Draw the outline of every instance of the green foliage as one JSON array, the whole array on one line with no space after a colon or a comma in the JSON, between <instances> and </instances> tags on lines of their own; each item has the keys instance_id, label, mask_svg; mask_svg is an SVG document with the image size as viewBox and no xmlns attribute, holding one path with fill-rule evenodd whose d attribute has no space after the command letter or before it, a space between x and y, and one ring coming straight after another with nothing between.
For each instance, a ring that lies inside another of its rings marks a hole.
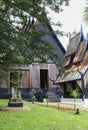
<instances>
[{"instance_id":1,"label":"green foliage","mask_svg":"<svg viewBox=\"0 0 88 130\"><path fill-rule=\"evenodd\" d=\"M83 19L88 26L88 0L86 0L86 6L84 8Z\"/></svg>"},{"instance_id":2,"label":"green foliage","mask_svg":"<svg viewBox=\"0 0 88 130\"><path fill-rule=\"evenodd\" d=\"M40 31L35 28L34 27L32 33L27 32L23 34L19 27L19 22L23 24L27 24L25 22L27 18L28 17L32 17L36 18L41 22L39 23L49 24L49 18L48 20L45 14L45 7L47 6L56 12L60 12L61 8L61 5L66 4L70 1L68 0L45 0L43 3L43 0L37 0L39 1L31 0L0 0L0 73L2 72L3 75L3 71L1 70L8 70L9 66L17 64L29 64L34 62L34 57L39 57L42 61L42 57L44 57L44 55L53 54L48 56L50 56L50 58L54 57L53 52L54 52L54 48L48 42L40 39L45 35L49 33L45 31L47 30L40 30ZM52 35L51 33L50 35ZM1 79L1 75L0 77ZM29 26L30 28L30 25Z\"/></svg>"},{"instance_id":3,"label":"green foliage","mask_svg":"<svg viewBox=\"0 0 88 130\"><path fill-rule=\"evenodd\" d=\"M73 89L75 90L71 90L71 97L72 95L75 99L76 98L80 96L80 94L78 90L79 89Z\"/></svg>"},{"instance_id":4,"label":"green foliage","mask_svg":"<svg viewBox=\"0 0 88 130\"><path fill-rule=\"evenodd\" d=\"M19 85L19 83L18 83L22 76L22 73L19 71L13 71L15 72L11 72L10 75L10 84L14 85L17 84Z\"/></svg>"},{"instance_id":5,"label":"green foliage","mask_svg":"<svg viewBox=\"0 0 88 130\"><path fill-rule=\"evenodd\" d=\"M23 101L24 107L25 105L24 109L18 108L14 110L12 108L9 110L0 111L0 129L3 130L88 130L88 121L87 123L88 117L88 111L81 111L81 114L77 116L74 113L73 115L73 110L58 110L54 108L45 107L41 106L38 106L38 105ZM0 109L2 105L3 107L7 106L8 100L0 100ZM25 111L25 108L29 108L30 109L26 109Z\"/></svg>"},{"instance_id":6,"label":"green foliage","mask_svg":"<svg viewBox=\"0 0 88 130\"><path fill-rule=\"evenodd\" d=\"M57 108L60 109L60 102L58 102L57 105L58 105Z\"/></svg>"},{"instance_id":7,"label":"green foliage","mask_svg":"<svg viewBox=\"0 0 88 130\"><path fill-rule=\"evenodd\" d=\"M35 94L35 90L33 88L29 93L29 94L31 97L31 98L33 104L36 99Z\"/></svg>"},{"instance_id":8,"label":"green foliage","mask_svg":"<svg viewBox=\"0 0 88 130\"><path fill-rule=\"evenodd\" d=\"M19 85L21 86L17 86L17 90L20 91L22 90L23 86Z\"/></svg>"},{"instance_id":9,"label":"green foliage","mask_svg":"<svg viewBox=\"0 0 88 130\"><path fill-rule=\"evenodd\" d=\"M72 90L70 91L71 95L72 97L73 95L74 101L74 109L76 109L76 98L80 96L80 94L78 90L79 89L74 89L76 90Z\"/></svg>"}]
</instances>

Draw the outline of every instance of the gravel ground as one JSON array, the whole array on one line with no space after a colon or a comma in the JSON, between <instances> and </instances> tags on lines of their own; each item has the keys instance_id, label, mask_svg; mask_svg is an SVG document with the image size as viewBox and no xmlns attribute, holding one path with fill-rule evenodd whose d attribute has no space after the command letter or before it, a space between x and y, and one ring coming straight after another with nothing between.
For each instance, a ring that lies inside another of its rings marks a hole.
<instances>
[{"instance_id":1,"label":"gravel ground","mask_svg":"<svg viewBox=\"0 0 88 130\"><path fill-rule=\"evenodd\" d=\"M32 110L28 107L24 106L22 107L0 107L0 111L9 111L18 110L16 111L20 110L18 111L25 110L29 110L27 111Z\"/></svg>"},{"instance_id":2,"label":"gravel ground","mask_svg":"<svg viewBox=\"0 0 88 130\"><path fill-rule=\"evenodd\" d=\"M57 108L63 110L73 110L74 108L74 104L68 104L62 103L54 102L52 103L48 103L48 107ZM27 111L31 110L31 108L24 106L22 107L0 107L0 111L6 111L19 110L29 110ZM76 109L79 108L77 109L84 110L88 110L88 107L84 107L79 105L76 105ZM41 102L43 103L39 102L35 102L35 104L42 106L43 106L47 107L47 103Z\"/></svg>"},{"instance_id":3,"label":"gravel ground","mask_svg":"<svg viewBox=\"0 0 88 130\"><path fill-rule=\"evenodd\" d=\"M59 109L68 110L73 110L74 108L74 104L68 104L55 102L53 103L48 103L48 107L59 108ZM76 105L76 109L79 108L81 110L88 110L88 107L83 107L79 105ZM47 106L47 103L43 103L37 102L35 103L42 106Z\"/></svg>"}]
</instances>

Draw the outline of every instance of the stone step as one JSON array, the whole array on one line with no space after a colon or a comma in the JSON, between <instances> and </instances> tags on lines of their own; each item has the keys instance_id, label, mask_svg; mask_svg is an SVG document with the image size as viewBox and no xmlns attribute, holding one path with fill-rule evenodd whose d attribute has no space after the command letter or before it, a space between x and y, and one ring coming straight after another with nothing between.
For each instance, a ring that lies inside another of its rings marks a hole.
<instances>
[{"instance_id":1,"label":"stone step","mask_svg":"<svg viewBox=\"0 0 88 130\"><path fill-rule=\"evenodd\" d=\"M49 98L50 102L56 102L60 101L60 99L59 95L55 94L57 93L52 92L48 92L47 94L48 96L48 100Z\"/></svg>"}]
</instances>

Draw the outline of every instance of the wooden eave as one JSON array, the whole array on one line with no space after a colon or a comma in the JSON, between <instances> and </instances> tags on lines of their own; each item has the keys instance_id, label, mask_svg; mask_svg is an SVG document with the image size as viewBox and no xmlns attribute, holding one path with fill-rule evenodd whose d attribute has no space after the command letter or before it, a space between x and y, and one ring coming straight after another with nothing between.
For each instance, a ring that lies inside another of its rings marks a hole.
<instances>
[{"instance_id":1,"label":"wooden eave","mask_svg":"<svg viewBox=\"0 0 88 130\"><path fill-rule=\"evenodd\" d=\"M66 59L65 57L64 67L65 67L69 65L71 60L71 57L67 57Z\"/></svg>"},{"instance_id":2,"label":"wooden eave","mask_svg":"<svg viewBox=\"0 0 88 130\"><path fill-rule=\"evenodd\" d=\"M71 67L72 66L75 53L73 53L70 55L65 57L65 61L63 66L66 67Z\"/></svg>"},{"instance_id":3,"label":"wooden eave","mask_svg":"<svg viewBox=\"0 0 88 130\"><path fill-rule=\"evenodd\" d=\"M88 51L86 51L83 57L83 61L81 63L84 67L87 63L88 65Z\"/></svg>"},{"instance_id":4,"label":"wooden eave","mask_svg":"<svg viewBox=\"0 0 88 130\"><path fill-rule=\"evenodd\" d=\"M84 66L83 68L80 68L80 70L79 69L77 69L73 71L66 72L61 76L58 77L57 80L55 81L55 84L61 84L61 83L71 82L71 81L78 81L78 80L81 80L81 74L79 72L80 71L84 76L88 70L88 65ZM79 71L78 71L79 70Z\"/></svg>"}]
</instances>

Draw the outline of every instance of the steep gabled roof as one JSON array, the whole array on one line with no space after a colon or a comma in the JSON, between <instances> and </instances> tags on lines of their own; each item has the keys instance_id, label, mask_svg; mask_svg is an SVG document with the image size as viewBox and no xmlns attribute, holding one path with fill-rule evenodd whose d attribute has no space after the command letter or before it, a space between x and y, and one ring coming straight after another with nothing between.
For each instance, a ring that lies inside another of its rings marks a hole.
<instances>
[{"instance_id":1,"label":"steep gabled roof","mask_svg":"<svg viewBox=\"0 0 88 130\"><path fill-rule=\"evenodd\" d=\"M70 65L78 63L82 61L86 48L87 45L83 34L83 31L82 26L80 32L73 37L69 40L69 44L66 54L65 58L64 67L66 67Z\"/></svg>"},{"instance_id":2,"label":"steep gabled roof","mask_svg":"<svg viewBox=\"0 0 88 130\"><path fill-rule=\"evenodd\" d=\"M85 41L85 37L84 39L82 28L81 30L77 35L70 39L68 48L66 54L64 64L65 71L62 76L60 76L56 79L55 84L60 84L65 82L69 82L77 80L81 80L81 75L82 74L85 75L85 74L88 70L88 36ZM81 73L80 75L80 71Z\"/></svg>"},{"instance_id":3,"label":"steep gabled roof","mask_svg":"<svg viewBox=\"0 0 88 130\"><path fill-rule=\"evenodd\" d=\"M62 59L61 62L61 65L66 51L62 45L60 41L54 32L50 24L46 15L45 13L45 21L38 21L36 18L34 21L34 18L30 19L29 17L27 21L26 19L26 23L23 25L21 25L20 29L22 29L22 33L24 34L28 32L29 33L31 33L33 30L35 26L37 30L36 33L37 33L37 31L39 32L40 31L41 36L42 34L41 38L46 41L48 42L55 47L54 51L55 55L58 54L61 58L59 59ZM57 59L55 59L56 61L60 63L60 61L57 61Z\"/></svg>"},{"instance_id":4,"label":"steep gabled roof","mask_svg":"<svg viewBox=\"0 0 88 130\"><path fill-rule=\"evenodd\" d=\"M75 58L74 56L73 64L77 63L82 61L86 48L87 44L86 45L86 41L82 41L82 43L81 41L77 52L76 53Z\"/></svg>"},{"instance_id":5,"label":"steep gabled roof","mask_svg":"<svg viewBox=\"0 0 88 130\"><path fill-rule=\"evenodd\" d=\"M54 32L53 28L51 27L50 23L48 24L44 24L39 22L38 27L37 25L38 30L45 30L46 32L46 33L43 38L43 39L48 41L53 45L57 45L55 46L59 47L59 48L65 55L66 51L64 47L63 47L60 41L57 36Z\"/></svg>"},{"instance_id":6,"label":"steep gabled roof","mask_svg":"<svg viewBox=\"0 0 88 130\"><path fill-rule=\"evenodd\" d=\"M52 25L48 25L49 29L52 33L52 37L57 41L57 44L58 46L65 55L66 51L64 47L62 45L56 34L54 32L52 27L50 26Z\"/></svg>"},{"instance_id":7,"label":"steep gabled roof","mask_svg":"<svg viewBox=\"0 0 88 130\"><path fill-rule=\"evenodd\" d=\"M81 37L80 35L80 41L79 41L77 49L74 57L73 64L75 64L82 61L86 48L87 45L86 42L85 38L84 38L82 26L81 27L80 33Z\"/></svg>"},{"instance_id":8,"label":"steep gabled roof","mask_svg":"<svg viewBox=\"0 0 88 130\"><path fill-rule=\"evenodd\" d=\"M72 37L69 41L69 45L67 49L66 56L66 57L73 54L74 53L75 53L78 46L79 40L80 42L80 37L81 37L79 32L76 36Z\"/></svg>"},{"instance_id":9,"label":"steep gabled roof","mask_svg":"<svg viewBox=\"0 0 88 130\"><path fill-rule=\"evenodd\" d=\"M69 44L66 54L66 56L72 55L77 52L80 45L80 42L84 40L86 38L84 38L82 26L81 27L80 32L73 37L69 40Z\"/></svg>"},{"instance_id":10,"label":"steep gabled roof","mask_svg":"<svg viewBox=\"0 0 88 130\"><path fill-rule=\"evenodd\" d=\"M59 56L60 58L60 60L56 59L57 58L54 59L55 61L58 65L62 65L63 61L66 51L64 47L62 45L60 41L54 32L52 27L51 26L49 22L47 25L45 21L45 24L44 24L40 22L39 23L37 27L37 30L41 30L40 31L44 30L46 34L44 34L43 38L42 36L43 40L44 40L48 42L53 46L56 48L53 50L54 54Z\"/></svg>"}]
</instances>

